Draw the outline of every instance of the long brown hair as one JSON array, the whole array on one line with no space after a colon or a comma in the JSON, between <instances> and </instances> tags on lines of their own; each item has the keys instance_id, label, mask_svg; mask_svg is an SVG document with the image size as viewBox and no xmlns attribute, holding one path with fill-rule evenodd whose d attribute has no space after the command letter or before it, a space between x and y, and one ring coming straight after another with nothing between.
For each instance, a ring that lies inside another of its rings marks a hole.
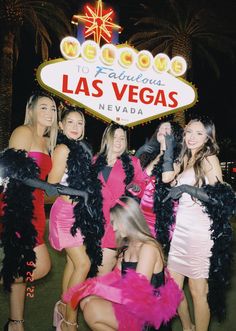
<instances>
[{"instance_id":1,"label":"long brown hair","mask_svg":"<svg viewBox=\"0 0 236 331\"><path fill-rule=\"evenodd\" d=\"M179 159L180 167L180 173L185 169L191 157L191 151L187 147L185 140L186 131L191 124L197 122L201 122L204 127L207 136L207 140L197 152L196 151L193 167L195 174L196 181L194 186L200 186L205 184L205 178L202 165L203 160L207 157L213 155L217 155L219 152L219 148L216 140L215 125L211 120L207 119L200 119L196 118L191 120L186 126L184 131L182 148Z\"/></svg>"}]
</instances>

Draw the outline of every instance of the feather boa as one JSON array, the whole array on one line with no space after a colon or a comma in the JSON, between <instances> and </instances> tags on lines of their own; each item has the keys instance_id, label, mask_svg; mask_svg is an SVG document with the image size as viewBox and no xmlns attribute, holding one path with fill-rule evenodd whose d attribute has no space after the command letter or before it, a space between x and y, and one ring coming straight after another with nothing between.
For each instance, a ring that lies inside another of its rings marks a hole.
<instances>
[{"instance_id":1,"label":"feather boa","mask_svg":"<svg viewBox=\"0 0 236 331\"><path fill-rule=\"evenodd\" d=\"M213 241L213 246L211 250L212 254L210 258L210 266L208 282L209 286L208 301L212 315L216 315L219 321L224 319L226 315L225 300L226 294L226 290L229 286L230 275L231 273L232 251L232 239L233 241L232 227L230 223L230 219L235 211L236 201L236 197L231 187L227 184L218 183L213 186L208 184L202 187L209 197L217 201L216 204L201 202L205 206L205 210L211 219L212 220L211 231L211 237Z\"/></svg>"},{"instance_id":2,"label":"feather boa","mask_svg":"<svg viewBox=\"0 0 236 331\"><path fill-rule=\"evenodd\" d=\"M68 289L66 293L63 294L63 301L71 304L72 308L76 309L82 299L90 295L95 294L98 296L102 297L107 300L114 302L121 303L121 291L118 289L116 289L112 286L119 281L121 277L121 271L116 267L113 271L105 275L97 277L89 278L84 282L74 286Z\"/></svg>"},{"instance_id":3,"label":"feather boa","mask_svg":"<svg viewBox=\"0 0 236 331\"><path fill-rule=\"evenodd\" d=\"M125 151L120 157L122 163L122 167L124 171L126 176L124 180L124 182L125 186L132 182L134 175L134 168L133 166L131 157ZM96 159L93 166L94 170L98 177L98 175L103 169L107 164L107 162L105 154L100 154Z\"/></svg>"},{"instance_id":4,"label":"feather boa","mask_svg":"<svg viewBox=\"0 0 236 331\"><path fill-rule=\"evenodd\" d=\"M68 139L65 135L60 134L58 140L58 144L64 144L69 148L69 152L67 161L68 175L67 181L69 186L76 188L80 190L89 192L89 198L88 203L93 211L93 219L90 214L89 214L82 198L78 197L74 200L78 202L74 207L75 221L71 229L72 235L75 235L78 228L79 228L84 238L84 243L86 247L86 251L91 261L91 266L89 276L95 276L98 270L98 266L102 264L102 260L101 239L104 233L104 223L102 207L101 184L92 170L91 159L91 155L84 149L80 143L82 141L76 141ZM83 145L87 143L83 141Z\"/></svg>"},{"instance_id":5,"label":"feather boa","mask_svg":"<svg viewBox=\"0 0 236 331\"><path fill-rule=\"evenodd\" d=\"M116 271L103 276L90 279L81 284L77 285L69 290L63 297L64 302L71 302L75 308L83 298L90 295L96 295L112 302L115 314L119 324L119 331L129 330L136 331L141 331L146 324L152 325L158 329L162 323L167 323L176 313L178 306L183 298L182 292L172 278L170 277L168 272L166 272L166 280L165 284L157 289L153 287L145 276L137 273L133 270L129 269L126 274L122 277Z\"/></svg>"},{"instance_id":6,"label":"feather boa","mask_svg":"<svg viewBox=\"0 0 236 331\"><path fill-rule=\"evenodd\" d=\"M34 189L23 184L14 178L24 179L31 178L37 178L39 175L39 171L38 167L32 158L28 157L26 152L22 150L7 149L0 154L0 162L1 176L4 178L10 178L3 196L3 204L4 202L2 221L3 227L2 240L2 244L4 252L3 266L1 270L1 277L3 278L4 288L10 292L11 285L16 278L22 277L26 280L27 272L32 272L36 258L34 250L36 243L37 232L32 224L33 214L33 197L32 193Z\"/></svg>"},{"instance_id":7,"label":"feather boa","mask_svg":"<svg viewBox=\"0 0 236 331\"><path fill-rule=\"evenodd\" d=\"M155 230L156 234L156 238L161 244L166 254L168 253L170 245L171 235L175 223L174 206L174 202L170 199L163 203L162 202L164 198L168 193L167 189L171 185L163 183L161 179L162 171L163 157L161 157L159 163L155 165L151 175L155 177L156 181L155 182L154 203L153 210L156 215Z\"/></svg>"}]
</instances>

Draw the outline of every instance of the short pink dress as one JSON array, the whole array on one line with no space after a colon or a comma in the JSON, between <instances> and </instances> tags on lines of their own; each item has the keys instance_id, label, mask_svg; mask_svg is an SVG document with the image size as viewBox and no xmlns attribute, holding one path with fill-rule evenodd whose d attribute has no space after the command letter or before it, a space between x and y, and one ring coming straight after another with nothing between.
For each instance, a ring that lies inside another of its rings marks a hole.
<instances>
[{"instance_id":1,"label":"short pink dress","mask_svg":"<svg viewBox=\"0 0 236 331\"><path fill-rule=\"evenodd\" d=\"M49 240L52 247L56 250L60 251L65 248L79 247L79 246L83 245L83 237L79 229L77 229L76 235L72 237L71 231L70 233L71 228L75 221L74 212L74 206L71 202L65 201L62 197L58 197L55 201L52 207L50 212L49 233ZM64 174L60 184L68 186L67 179L67 174Z\"/></svg>"},{"instance_id":2,"label":"short pink dress","mask_svg":"<svg viewBox=\"0 0 236 331\"><path fill-rule=\"evenodd\" d=\"M188 193L183 193L182 197L179 200L176 216L176 223L168 257L168 269L193 279L203 278L207 280L209 272L209 261L211 254L211 250L213 243L211 236L210 225L211 227L211 220L205 212L199 200L194 200ZM178 185L185 184L194 185L195 181L194 168L189 168L179 175L178 180Z\"/></svg>"}]
</instances>

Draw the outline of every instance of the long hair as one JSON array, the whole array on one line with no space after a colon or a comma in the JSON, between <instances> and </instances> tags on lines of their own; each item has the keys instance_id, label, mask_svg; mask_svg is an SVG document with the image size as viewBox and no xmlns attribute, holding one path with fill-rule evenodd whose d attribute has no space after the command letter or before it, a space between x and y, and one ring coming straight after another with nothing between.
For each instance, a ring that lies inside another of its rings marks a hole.
<instances>
[{"instance_id":1,"label":"long hair","mask_svg":"<svg viewBox=\"0 0 236 331\"><path fill-rule=\"evenodd\" d=\"M44 92L40 92L36 94L34 94L27 100L25 116L24 124L27 125L34 127L36 126L36 120L37 122L36 114L34 110L37 105L39 99L45 97L51 100L53 103L55 107L55 113L54 120L51 126L46 128L44 134L44 136L49 138L49 151L51 152L53 151L56 144L58 128L57 121L57 113L56 111L57 109L55 101L50 94L48 94Z\"/></svg>"},{"instance_id":2,"label":"long hair","mask_svg":"<svg viewBox=\"0 0 236 331\"><path fill-rule=\"evenodd\" d=\"M157 140L157 134L159 130L161 125L164 123L170 123L171 127L171 132L174 136L175 141L174 154L174 159L175 159L179 156L182 144L183 130L179 124L175 122L169 121L163 121L158 124L158 125L155 131L151 137L150 139L150 143L152 143L152 141L155 147L153 152L151 153L143 153L140 157L140 162L143 169L147 167L149 163L153 161L157 156L160 152L160 144Z\"/></svg>"},{"instance_id":3,"label":"long hair","mask_svg":"<svg viewBox=\"0 0 236 331\"><path fill-rule=\"evenodd\" d=\"M98 154L100 155L102 154L106 156L107 157L113 145L114 138L115 132L117 129L121 129L124 131L125 139L125 147L126 145L124 152L127 152L127 134L126 129L125 127L115 123L111 123L105 130L102 137L101 145L100 150Z\"/></svg>"},{"instance_id":4,"label":"long hair","mask_svg":"<svg viewBox=\"0 0 236 331\"><path fill-rule=\"evenodd\" d=\"M85 132L85 118L83 112L83 108L70 106L68 105L60 104L59 108L58 106L59 114L58 112L59 122L64 122L70 113L75 112L79 114L80 114L81 117L83 122L83 130L81 135L78 140L82 140L84 138Z\"/></svg>"},{"instance_id":5,"label":"long hair","mask_svg":"<svg viewBox=\"0 0 236 331\"><path fill-rule=\"evenodd\" d=\"M199 122L203 124L205 131L206 129L207 140L197 152L196 151L193 167L195 174L195 180L196 178L195 186L200 186L205 184L205 178L202 165L203 160L208 156L215 155L219 154L219 148L216 140L215 125L211 120L207 119L200 119L196 118L191 120L186 126L184 131L182 149L179 157L180 169L180 173L185 169L187 164L191 157L191 150L187 148L185 140L186 132L189 126L193 123Z\"/></svg>"},{"instance_id":6,"label":"long hair","mask_svg":"<svg viewBox=\"0 0 236 331\"><path fill-rule=\"evenodd\" d=\"M164 262L164 260L161 246L152 236L146 221L141 211L138 203L132 198L126 196L122 196L117 202L110 210L110 214L111 222L122 225L124 229L126 234L125 238L121 237L121 236L117 230L116 235L116 239L118 248L121 248L128 244L132 241L140 241L144 243L151 242L157 247L160 252L162 258Z\"/></svg>"}]
</instances>

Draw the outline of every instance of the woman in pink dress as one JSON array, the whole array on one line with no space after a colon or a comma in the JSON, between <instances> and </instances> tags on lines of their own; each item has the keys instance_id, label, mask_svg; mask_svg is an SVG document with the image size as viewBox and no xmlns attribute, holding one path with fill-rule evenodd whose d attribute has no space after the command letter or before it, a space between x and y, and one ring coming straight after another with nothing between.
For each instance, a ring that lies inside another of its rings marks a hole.
<instances>
[{"instance_id":1,"label":"woman in pink dress","mask_svg":"<svg viewBox=\"0 0 236 331\"><path fill-rule=\"evenodd\" d=\"M83 140L85 132L85 119L83 113L83 109L66 105L61 108L59 125L61 131L58 136L58 140L57 145L53 154L53 165L48 177L48 182L54 184L59 182L62 185L72 187L80 191L77 197L68 196L66 192L56 199L51 209L50 215L49 232L49 240L53 248L59 251L65 249L67 262L64 271L62 285L62 293L66 291L72 286L85 280L89 273L92 276L96 275L98 265L102 263L101 240L103 232L102 204L100 190L100 184L97 178L93 178L91 159L92 155L91 151L87 143ZM54 326L56 326L58 331L68 330L73 331L77 331L77 311L72 309L70 305L65 305L61 300L55 305L54 320Z\"/></svg>"},{"instance_id":2,"label":"woman in pink dress","mask_svg":"<svg viewBox=\"0 0 236 331\"><path fill-rule=\"evenodd\" d=\"M182 302L178 311L183 325L184 330L208 331L210 312L221 319L225 316L225 290L229 280L229 272L231 251L232 231L229 219L235 207L235 194L228 185L222 183L222 174L220 164L217 157L218 147L216 143L214 125L211 121L195 119L190 121L185 129L183 146L178 163L174 165L174 169L167 174L170 181L176 176L176 186L172 188L170 192L166 198L179 199L176 217L176 222L168 258L168 270L182 289L185 277L188 277L188 283L193 302L195 327L190 318L186 298Z\"/></svg>"},{"instance_id":3,"label":"woman in pink dress","mask_svg":"<svg viewBox=\"0 0 236 331\"><path fill-rule=\"evenodd\" d=\"M4 201L3 232L2 239L5 257L3 261L3 267L1 271L5 288L10 290L10 315L9 320L5 326L4 331L24 331L24 307L25 295L32 297L33 287L29 286L26 289L26 281L32 282L34 280L42 278L49 272L51 264L49 255L44 240L46 221L44 209L44 192L38 189L34 190L15 180L14 177L21 179L29 177L36 177L44 180L51 169L51 159L49 154L52 152L55 145L57 132L57 119L56 104L52 97L47 94L41 93L36 95L32 95L27 103L26 110L25 124L15 129L11 136L8 149L3 152L3 161L5 156L13 159L5 168L11 178L7 184L4 194Z\"/></svg>"},{"instance_id":4,"label":"woman in pink dress","mask_svg":"<svg viewBox=\"0 0 236 331\"><path fill-rule=\"evenodd\" d=\"M99 274L104 274L112 270L116 262L116 245L114 232L110 220L110 209L116 199L125 194L126 186L134 180L138 182L142 181L143 175L139 160L135 156L130 156L127 152L127 135L125 127L113 123L108 126L104 132L102 139L100 152L98 154L95 158L94 165L94 170L100 180L102 185L103 207L103 212L105 220L105 233L102 240L103 256L103 260L102 265L99 270Z\"/></svg>"}]
</instances>

